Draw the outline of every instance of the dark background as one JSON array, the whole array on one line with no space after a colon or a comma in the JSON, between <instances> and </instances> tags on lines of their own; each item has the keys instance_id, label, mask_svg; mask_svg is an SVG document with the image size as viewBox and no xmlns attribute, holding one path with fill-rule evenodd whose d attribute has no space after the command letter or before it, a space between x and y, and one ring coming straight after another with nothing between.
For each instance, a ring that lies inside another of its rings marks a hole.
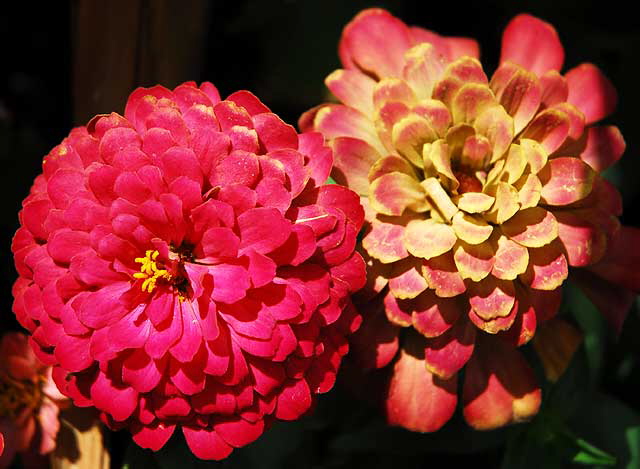
<instances>
[{"instance_id":1,"label":"dark background","mask_svg":"<svg viewBox=\"0 0 640 469\"><path fill-rule=\"evenodd\" d=\"M240 89L249 89L287 122L295 124L300 113L326 99L323 77L339 66L336 47L343 27L361 8L382 6L411 25L418 25L446 35L469 36L479 40L484 68L489 76L497 65L502 30L513 15L527 11L555 25L566 51L565 70L587 60L600 66L616 86L619 96L618 111L606 121L620 126L628 147L622 162L606 174L621 188L625 206L622 223L640 227L639 152L640 139L638 115L640 104L640 19L617 2L588 0L579 3L548 0L516 2L507 0L466 3L451 1L405 1L284 0L274 1L136 0L96 1L80 0L68 2L18 3L0 13L1 74L0 81L0 185L3 189L0 220L0 267L1 329L17 327L11 312L11 286L16 277L10 249L11 239L18 225L17 213L32 181L40 171L42 157L67 135L72 126L85 124L93 115L113 111L123 113L127 95L136 87L157 84L173 87L186 80L212 81L224 96ZM635 338L640 331L635 310L620 340L606 339L604 375L599 385L637 411L640 407L640 372L636 363L640 348ZM485 452L476 462L494 463L501 451ZM624 361L629 369L622 381L614 373Z\"/></svg>"}]
</instances>

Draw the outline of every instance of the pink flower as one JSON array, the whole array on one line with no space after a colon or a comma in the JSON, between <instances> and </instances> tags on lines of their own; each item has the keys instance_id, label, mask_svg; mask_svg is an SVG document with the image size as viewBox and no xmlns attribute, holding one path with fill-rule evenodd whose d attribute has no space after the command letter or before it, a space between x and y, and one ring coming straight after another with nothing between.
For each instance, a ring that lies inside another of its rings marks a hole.
<instances>
[{"instance_id":1,"label":"pink flower","mask_svg":"<svg viewBox=\"0 0 640 469\"><path fill-rule=\"evenodd\" d=\"M418 431L435 431L448 421L456 409L459 371L465 370L462 396L465 420L476 429L488 429L531 418L539 409L541 394L533 372L517 348L530 340L542 325L546 344L576 336L555 321L542 324L557 313L562 287L572 267L577 281L618 330L640 285L638 270L640 230L620 227L621 200L617 190L599 174L620 158L626 145L617 127L593 125L612 112L617 101L614 87L594 64L583 64L561 75L564 52L554 27L529 15L517 15L504 30L500 65L489 80L483 71L476 42L466 38L445 38L427 30L408 26L382 9L369 9L358 14L344 29L338 52L344 67L328 76L325 83L342 103L322 105L301 116L300 127L322 132L333 148L336 161L333 177L362 195L367 221L362 247L368 258L370 291L363 328L352 339L360 369L393 367L385 398L388 421ZM563 367L550 368L555 376Z\"/></svg>"},{"instance_id":2,"label":"pink flower","mask_svg":"<svg viewBox=\"0 0 640 469\"><path fill-rule=\"evenodd\" d=\"M273 419L294 420L310 408L314 395L331 389L337 368L348 347L345 336L357 328L360 320L348 297L365 283L364 261L353 249L364 217L357 195L344 187L324 184L332 165L332 153L319 133L298 134L248 91L237 92L222 101L214 85L186 83L171 91L160 86L137 90L129 97L124 117L114 113L95 117L86 127L77 128L48 155L20 214L21 225L12 244L20 277L14 286L15 310L20 322L32 332L32 344L39 357L54 368L53 375L61 390L81 406L96 406L111 428L129 427L137 444L158 451L179 426L196 457L218 460L256 439Z\"/></svg>"},{"instance_id":3,"label":"pink flower","mask_svg":"<svg viewBox=\"0 0 640 469\"><path fill-rule=\"evenodd\" d=\"M59 407L65 405L68 399L59 392L51 377L51 368L41 363L29 346L27 336L17 332L5 333L0 342L0 468L8 467L16 453L34 452L36 454L47 454L55 449L55 441L60 425L58 418Z\"/></svg>"}]
</instances>

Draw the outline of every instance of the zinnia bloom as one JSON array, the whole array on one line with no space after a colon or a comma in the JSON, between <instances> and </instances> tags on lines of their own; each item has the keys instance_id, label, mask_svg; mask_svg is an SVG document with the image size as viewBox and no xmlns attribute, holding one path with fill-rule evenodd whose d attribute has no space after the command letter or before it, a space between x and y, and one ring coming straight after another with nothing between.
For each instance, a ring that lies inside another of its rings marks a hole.
<instances>
[{"instance_id":1,"label":"zinnia bloom","mask_svg":"<svg viewBox=\"0 0 640 469\"><path fill-rule=\"evenodd\" d=\"M331 389L341 358L349 349L345 336L357 328L360 320L348 297L365 283L365 264L353 248L364 217L357 194L338 185L323 185L332 167L332 153L319 133L298 134L249 92L239 91L222 101L214 85L186 83L171 91L160 86L134 91L127 102L124 117L114 113L95 117L86 127L77 128L44 159L43 167L23 205L13 247L19 278L14 287L14 308L20 322L32 333L32 344L39 358L53 366L55 383L80 406L95 406L111 428L129 427L137 444L157 451L179 426L195 456L218 460L257 438L272 419L294 420L309 409L314 395Z\"/></svg>"},{"instance_id":2,"label":"zinnia bloom","mask_svg":"<svg viewBox=\"0 0 640 469\"><path fill-rule=\"evenodd\" d=\"M570 266L593 300L619 329L634 292L640 290L638 229L620 228L621 199L617 191L599 173L620 159L626 145L617 127L592 125L614 111L616 90L595 65L585 63L561 75L564 51L553 26L526 14L515 17L504 31L500 64L490 80L479 63L477 42L463 38L446 38L421 28L409 27L382 9L360 12L345 28L338 48L343 67L327 77L326 85L343 104L326 104L313 109L300 118L300 128L319 130L330 140L336 160L334 178L362 195L367 224L361 247L368 257L370 288L380 294L364 307L365 320L353 343L361 369L393 367L386 395L386 410L389 421L417 431L435 431L448 421L456 408L459 371L465 370L462 396L465 420L476 429L489 429L530 418L539 408L541 396L534 374L517 348L530 340L539 326L556 314Z\"/></svg>"},{"instance_id":3,"label":"zinnia bloom","mask_svg":"<svg viewBox=\"0 0 640 469\"><path fill-rule=\"evenodd\" d=\"M58 418L59 408L67 403L68 399L59 392L51 377L51 368L41 363L30 348L27 335L17 332L11 332L3 335L0 341L0 468L8 467L17 453L47 454L55 449L55 441L60 425Z\"/></svg>"}]
</instances>

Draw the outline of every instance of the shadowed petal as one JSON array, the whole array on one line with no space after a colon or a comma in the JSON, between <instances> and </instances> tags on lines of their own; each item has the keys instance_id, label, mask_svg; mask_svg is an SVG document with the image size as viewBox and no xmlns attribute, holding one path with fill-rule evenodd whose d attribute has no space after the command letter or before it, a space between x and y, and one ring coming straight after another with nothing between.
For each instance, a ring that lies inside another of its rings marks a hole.
<instances>
[{"instance_id":1,"label":"shadowed petal","mask_svg":"<svg viewBox=\"0 0 640 469\"><path fill-rule=\"evenodd\" d=\"M488 430L530 419L538 412L541 400L541 391L536 382L534 374L524 358L517 350L499 341L492 341L490 345L478 344L477 350L467 364L463 391L464 417L468 424L479 430Z\"/></svg>"},{"instance_id":2,"label":"shadowed petal","mask_svg":"<svg viewBox=\"0 0 640 469\"><path fill-rule=\"evenodd\" d=\"M611 114L615 108L617 103L617 94L613 85L595 64L584 63L568 71L565 75L569 91L567 101L575 106L582 111L585 116L587 124L595 122L604 118Z\"/></svg>"},{"instance_id":3,"label":"shadowed petal","mask_svg":"<svg viewBox=\"0 0 640 469\"><path fill-rule=\"evenodd\" d=\"M457 401L456 391L457 383L457 375L445 381L438 378L426 369L424 359L424 349L425 339L413 337L405 342L395 363L389 386L386 401L386 413L388 422L393 425L398 425L413 431L432 432L441 428L451 417L454 413Z\"/></svg>"},{"instance_id":4,"label":"shadowed petal","mask_svg":"<svg viewBox=\"0 0 640 469\"><path fill-rule=\"evenodd\" d=\"M470 322L463 318L456 323L453 327L439 337L427 340L424 353L426 368L434 374L443 379L448 379L452 377L467 363L473 352L476 333L476 328Z\"/></svg>"}]
</instances>

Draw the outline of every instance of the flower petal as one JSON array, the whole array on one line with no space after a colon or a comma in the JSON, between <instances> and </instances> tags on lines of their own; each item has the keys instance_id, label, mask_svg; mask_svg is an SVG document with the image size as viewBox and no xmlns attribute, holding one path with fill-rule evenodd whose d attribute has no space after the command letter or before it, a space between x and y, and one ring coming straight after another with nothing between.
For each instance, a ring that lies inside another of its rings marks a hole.
<instances>
[{"instance_id":1,"label":"flower petal","mask_svg":"<svg viewBox=\"0 0 640 469\"><path fill-rule=\"evenodd\" d=\"M542 90L539 82L535 74L527 70L516 66L510 62L504 62L494 74L491 80L491 88L494 92L496 98L504 108L514 119L514 130L516 134L525 128L538 110L541 102Z\"/></svg>"},{"instance_id":2,"label":"flower petal","mask_svg":"<svg viewBox=\"0 0 640 469\"><path fill-rule=\"evenodd\" d=\"M371 230L366 234L362 240L362 245L370 255L384 263L391 263L406 258L409 254L404 245L404 233L405 231L404 220L400 220L396 223L387 222L376 219L371 222Z\"/></svg>"},{"instance_id":3,"label":"flower petal","mask_svg":"<svg viewBox=\"0 0 640 469\"><path fill-rule=\"evenodd\" d=\"M522 132L521 137L538 141L547 154L551 154L561 147L568 137L571 126L571 122L568 114L560 109L546 109L536 115L524 131Z\"/></svg>"},{"instance_id":4,"label":"flower petal","mask_svg":"<svg viewBox=\"0 0 640 469\"><path fill-rule=\"evenodd\" d=\"M541 402L541 391L536 382L533 372L522 355L516 350L501 341L492 341L490 346L483 344L478 344L477 350L467 364L463 391L464 417L468 424L477 430L488 430L500 427L510 423L522 422L531 418L537 413Z\"/></svg>"},{"instance_id":5,"label":"flower petal","mask_svg":"<svg viewBox=\"0 0 640 469\"><path fill-rule=\"evenodd\" d=\"M407 225L404 234L404 244L408 252L417 257L427 259L431 259L447 252L453 247L457 239L454 229L449 225L435 222L429 218L425 220L411 220Z\"/></svg>"},{"instance_id":6,"label":"flower petal","mask_svg":"<svg viewBox=\"0 0 640 469\"><path fill-rule=\"evenodd\" d=\"M534 348L540 359L544 368L546 378L552 382L556 382L565 372L582 341L582 335L579 330L566 321L558 318L555 318L543 324L536 333L533 343Z\"/></svg>"},{"instance_id":7,"label":"flower petal","mask_svg":"<svg viewBox=\"0 0 640 469\"><path fill-rule=\"evenodd\" d=\"M182 426L182 430L187 444L194 455L202 459L213 460L221 460L227 457L232 452L233 447L227 444L214 429L205 428Z\"/></svg>"},{"instance_id":8,"label":"flower petal","mask_svg":"<svg viewBox=\"0 0 640 469\"><path fill-rule=\"evenodd\" d=\"M412 324L415 329L427 338L431 338L439 336L451 328L461 315L461 309L457 300L446 298L440 298L428 289L410 302Z\"/></svg>"},{"instance_id":9,"label":"flower petal","mask_svg":"<svg viewBox=\"0 0 640 469\"><path fill-rule=\"evenodd\" d=\"M422 273L430 289L434 290L437 296L447 298L456 296L466 291L466 286L455 264L452 251L439 256L423 261Z\"/></svg>"},{"instance_id":10,"label":"flower petal","mask_svg":"<svg viewBox=\"0 0 640 469\"><path fill-rule=\"evenodd\" d=\"M424 291L427 287L427 282L421 274L419 265L414 258L409 258L393 264L393 268L389 280L389 288L394 297L401 299L414 298Z\"/></svg>"},{"instance_id":11,"label":"flower petal","mask_svg":"<svg viewBox=\"0 0 640 469\"><path fill-rule=\"evenodd\" d=\"M501 225L502 232L511 239L526 247L541 247L547 245L558 236L558 227L556 219L551 212L539 207L534 207L520 211L509 220Z\"/></svg>"},{"instance_id":12,"label":"flower petal","mask_svg":"<svg viewBox=\"0 0 640 469\"><path fill-rule=\"evenodd\" d=\"M516 290L513 283L489 276L478 282L469 282L467 286L468 290L469 302L474 312L480 317L485 320L490 320L499 317L507 317L511 311L515 301Z\"/></svg>"},{"instance_id":13,"label":"flower petal","mask_svg":"<svg viewBox=\"0 0 640 469\"><path fill-rule=\"evenodd\" d=\"M369 181L368 176L370 169L380 158L379 153L365 141L349 137L338 137L332 141L335 161L332 173L333 178L340 184L345 185L359 194L366 196L369 192Z\"/></svg>"},{"instance_id":14,"label":"flower petal","mask_svg":"<svg viewBox=\"0 0 640 469\"><path fill-rule=\"evenodd\" d=\"M596 171L601 172L616 163L625 151L626 144L620 130L615 126L595 126L593 127L588 127L586 145L579 157L592 167Z\"/></svg>"},{"instance_id":15,"label":"flower petal","mask_svg":"<svg viewBox=\"0 0 640 469\"><path fill-rule=\"evenodd\" d=\"M497 243L498 245L495 254L495 261L491 271L492 275L503 280L515 280L518 275L526 271L529 261L529 256L527 248L510 239L505 236L500 236Z\"/></svg>"},{"instance_id":16,"label":"flower petal","mask_svg":"<svg viewBox=\"0 0 640 469\"><path fill-rule=\"evenodd\" d=\"M598 121L606 117L614 111L617 103L617 94L613 85L596 65L589 63L584 63L568 71L565 75L569 91L567 101L577 107L585 116L587 125L588 124Z\"/></svg>"},{"instance_id":17,"label":"flower petal","mask_svg":"<svg viewBox=\"0 0 640 469\"><path fill-rule=\"evenodd\" d=\"M377 212L387 215L402 215L406 208L416 212L424 211L429 207L425 195L425 191L415 178L399 172L391 172L383 175L372 182L370 188L370 201L371 205Z\"/></svg>"},{"instance_id":18,"label":"flower petal","mask_svg":"<svg viewBox=\"0 0 640 469\"><path fill-rule=\"evenodd\" d=\"M431 373L426 369L424 359L424 347L425 339L413 338L406 341L394 366L386 400L386 413L388 422L392 425L398 425L413 431L432 432L441 428L451 417L454 413L457 401L457 377L455 376L447 380L442 380Z\"/></svg>"},{"instance_id":19,"label":"flower petal","mask_svg":"<svg viewBox=\"0 0 640 469\"><path fill-rule=\"evenodd\" d=\"M338 99L345 104L358 110L367 115L373 115L373 99L372 101L373 90L376 82L370 77L364 74L354 70L348 70L338 69L325 78L325 84Z\"/></svg>"},{"instance_id":20,"label":"flower petal","mask_svg":"<svg viewBox=\"0 0 640 469\"><path fill-rule=\"evenodd\" d=\"M476 329L472 323L463 318L456 323L453 327L439 337L427 340L424 353L426 368L441 379L448 379L452 377L467 363L473 352L476 334Z\"/></svg>"},{"instance_id":21,"label":"flower petal","mask_svg":"<svg viewBox=\"0 0 640 469\"><path fill-rule=\"evenodd\" d=\"M560 157L551 159L547 164L538 174L539 179L542 184L541 197L544 204L559 206L568 205L583 199L588 196L592 189L594 180L596 173L590 166L578 158L570 157Z\"/></svg>"},{"instance_id":22,"label":"flower petal","mask_svg":"<svg viewBox=\"0 0 640 469\"><path fill-rule=\"evenodd\" d=\"M344 28L339 48L341 60L347 68L353 63L365 71L372 73L380 78L387 76L400 76L403 64L405 51L411 47L411 40L407 26L401 21L384 10L372 8L361 12Z\"/></svg>"},{"instance_id":23,"label":"flower petal","mask_svg":"<svg viewBox=\"0 0 640 469\"><path fill-rule=\"evenodd\" d=\"M511 20L503 32L500 65L506 61L512 61L535 73L539 76L550 70L560 70L564 61L564 49L553 26L537 18L527 14L520 14Z\"/></svg>"},{"instance_id":24,"label":"flower petal","mask_svg":"<svg viewBox=\"0 0 640 469\"><path fill-rule=\"evenodd\" d=\"M520 276L525 282L533 288L539 290L554 290L562 285L568 274L568 265L562 245L559 241L555 241L550 244L541 248L529 248L529 265L527 271Z\"/></svg>"}]
</instances>

